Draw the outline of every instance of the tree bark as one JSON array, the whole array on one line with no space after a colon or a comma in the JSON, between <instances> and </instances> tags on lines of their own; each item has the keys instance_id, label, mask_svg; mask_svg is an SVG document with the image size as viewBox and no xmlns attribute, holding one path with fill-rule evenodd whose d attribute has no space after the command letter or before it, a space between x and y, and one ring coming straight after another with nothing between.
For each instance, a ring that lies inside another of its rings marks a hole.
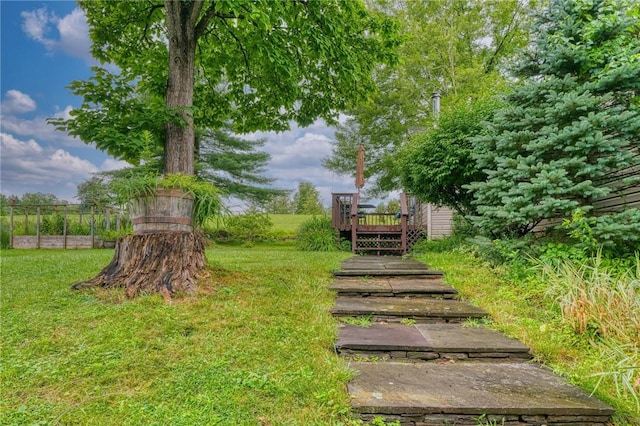
<instances>
[{"instance_id":1,"label":"tree bark","mask_svg":"<svg viewBox=\"0 0 640 426\"><path fill-rule=\"evenodd\" d=\"M195 27L202 2L189 2L165 0L165 11L167 27L169 56L167 89L166 94L166 106L171 109L179 109L184 123L169 122L165 124L165 173L194 175L194 159L195 139L194 126L191 109L193 104L196 40Z\"/></svg>"},{"instance_id":2,"label":"tree bark","mask_svg":"<svg viewBox=\"0 0 640 426\"><path fill-rule=\"evenodd\" d=\"M170 232L127 236L121 238L117 241L114 257L111 262L95 277L90 280L76 283L71 287L76 290L86 288L96 287L107 288L124 288L126 297L132 297L145 293L159 292L168 300L178 294L191 295L196 294L198 279L203 277L207 269L204 251L206 243L205 237L199 233L190 233Z\"/></svg>"}]
</instances>

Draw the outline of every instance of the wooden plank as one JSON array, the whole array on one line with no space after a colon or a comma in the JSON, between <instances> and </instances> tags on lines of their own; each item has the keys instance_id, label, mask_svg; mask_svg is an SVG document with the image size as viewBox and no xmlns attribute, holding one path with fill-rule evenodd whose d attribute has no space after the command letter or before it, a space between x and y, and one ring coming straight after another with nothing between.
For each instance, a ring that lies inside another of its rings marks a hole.
<instances>
[{"instance_id":1,"label":"wooden plank","mask_svg":"<svg viewBox=\"0 0 640 426\"><path fill-rule=\"evenodd\" d=\"M37 240L37 236L21 236L13 236L13 249L33 249L37 248L38 241Z\"/></svg>"},{"instance_id":2,"label":"wooden plank","mask_svg":"<svg viewBox=\"0 0 640 426\"><path fill-rule=\"evenodd\" d=\"M38 244L38 236L14 236L14 243L13 248L18 249L34 249L38 248L47 249L63 249L65 244L64 242L65 238L64 236L40 236L40 241ZM67 236L67 243L66 245L68 249L79 249L92 248L93 244L92 236Z\"/></svg>"}]
</instances>

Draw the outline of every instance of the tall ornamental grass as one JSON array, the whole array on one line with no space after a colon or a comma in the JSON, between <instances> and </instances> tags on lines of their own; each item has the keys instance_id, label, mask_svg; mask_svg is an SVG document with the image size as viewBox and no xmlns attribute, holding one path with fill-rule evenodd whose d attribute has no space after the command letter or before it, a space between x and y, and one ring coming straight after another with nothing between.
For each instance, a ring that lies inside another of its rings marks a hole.
<instances>
[{"instance_id":1,"label":"tall ornamental grass","mask_svg":"<svg viewBox=\"0 0 640 426\"><path fill-rule=\"evenodd\" d=\"M612 266L603 259L601 253L597 253L594 257L579 261L568 259L557 262L539 260L539 267L548 285L547 296L558 303L564 319L576 333L587 336L601 351L601 358L606 370L595 374L601 378L598 384L604 380L613 380L619 394L626 393L635 400L637 409L640 410L640 323L640 257L636 254L635 263L631 268L617 268Z\"/></svg>"}]
</instances>

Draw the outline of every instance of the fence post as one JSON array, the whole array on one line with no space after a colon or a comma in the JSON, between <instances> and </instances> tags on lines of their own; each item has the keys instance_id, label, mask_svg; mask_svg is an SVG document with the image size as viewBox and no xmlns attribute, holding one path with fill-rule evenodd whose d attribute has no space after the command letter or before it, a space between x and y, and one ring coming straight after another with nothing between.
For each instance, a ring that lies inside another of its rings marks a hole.
<instances>
[{"instance_id":1,"label":"fence post","mask_svg":"<svg viewBox=\"0 0 640 426\"><path fill-rule=\"evenodd\" d=\"M25 206L24 209L25 218L24 225L24 235L28 235L28 207Z\"/></svg>"},{"instance_id":2,"label":"fence post","mask_svg":"<svg viewBox=\"0 0 640 426\"><path fill-rule=\"evenodd\" d=\"M41 247L41 232L40 228L41 214L40 206L38 206L37 209L36 227L36 231L37 241L36 248L40 249Z\"/></svg>"},{"instance_id":3,"label":"fence post","mask_svg":"<svg viewBox=\"0 0 640 426\"><path fill-rule=\"evenodd\" d=\"M64 217L63 226L63 249L67 249L67 207L65 204L63 207L63 219Z\"/></svg>"},{"instance_id":4,"label":"fence post","mask_svg":"<svg viewBox=\"0 0 640 426\"><path fill-rule=\"evenodd\" d=\"M92 203L91 208L91 221L90 226L91 232L92 248L96 248L95 245L95 215L94 206Z\"/></svg>"},{"instance_id":5,"label":"fence post","mask_svg":"<svg viewBox=\"0 0 640 426\"><path fill-rule=\"evenodd\" d=\"M10 235L9 248L13 248L14 225L14 208L15 200L11 198L10 203Z\"/></svg>"}]
</instances>

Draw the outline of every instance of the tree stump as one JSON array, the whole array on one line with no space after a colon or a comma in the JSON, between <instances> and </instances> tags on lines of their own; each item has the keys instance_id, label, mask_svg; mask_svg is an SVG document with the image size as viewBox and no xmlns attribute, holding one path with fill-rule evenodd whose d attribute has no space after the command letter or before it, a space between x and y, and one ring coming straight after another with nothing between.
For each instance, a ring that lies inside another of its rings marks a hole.
<instances>
[{"instance_id":1,"label":"tree stump","mask_svg":"<svg viewBox=\"0 0 640 426\"><path fill-rule=\"evenodd\" d=\"M78 289L97 287L106 288L124 287L126 297L130 298L143 293L160 292L167 300L178 294L193 295L198 289L198 279L202 278L206 272L207 266L205 256L206 238L200 233L172 232L164 232L129 236L118 238L113 259L97 276L87 281L75 283L71 288Z\"/></svg>"}]
</instances>

